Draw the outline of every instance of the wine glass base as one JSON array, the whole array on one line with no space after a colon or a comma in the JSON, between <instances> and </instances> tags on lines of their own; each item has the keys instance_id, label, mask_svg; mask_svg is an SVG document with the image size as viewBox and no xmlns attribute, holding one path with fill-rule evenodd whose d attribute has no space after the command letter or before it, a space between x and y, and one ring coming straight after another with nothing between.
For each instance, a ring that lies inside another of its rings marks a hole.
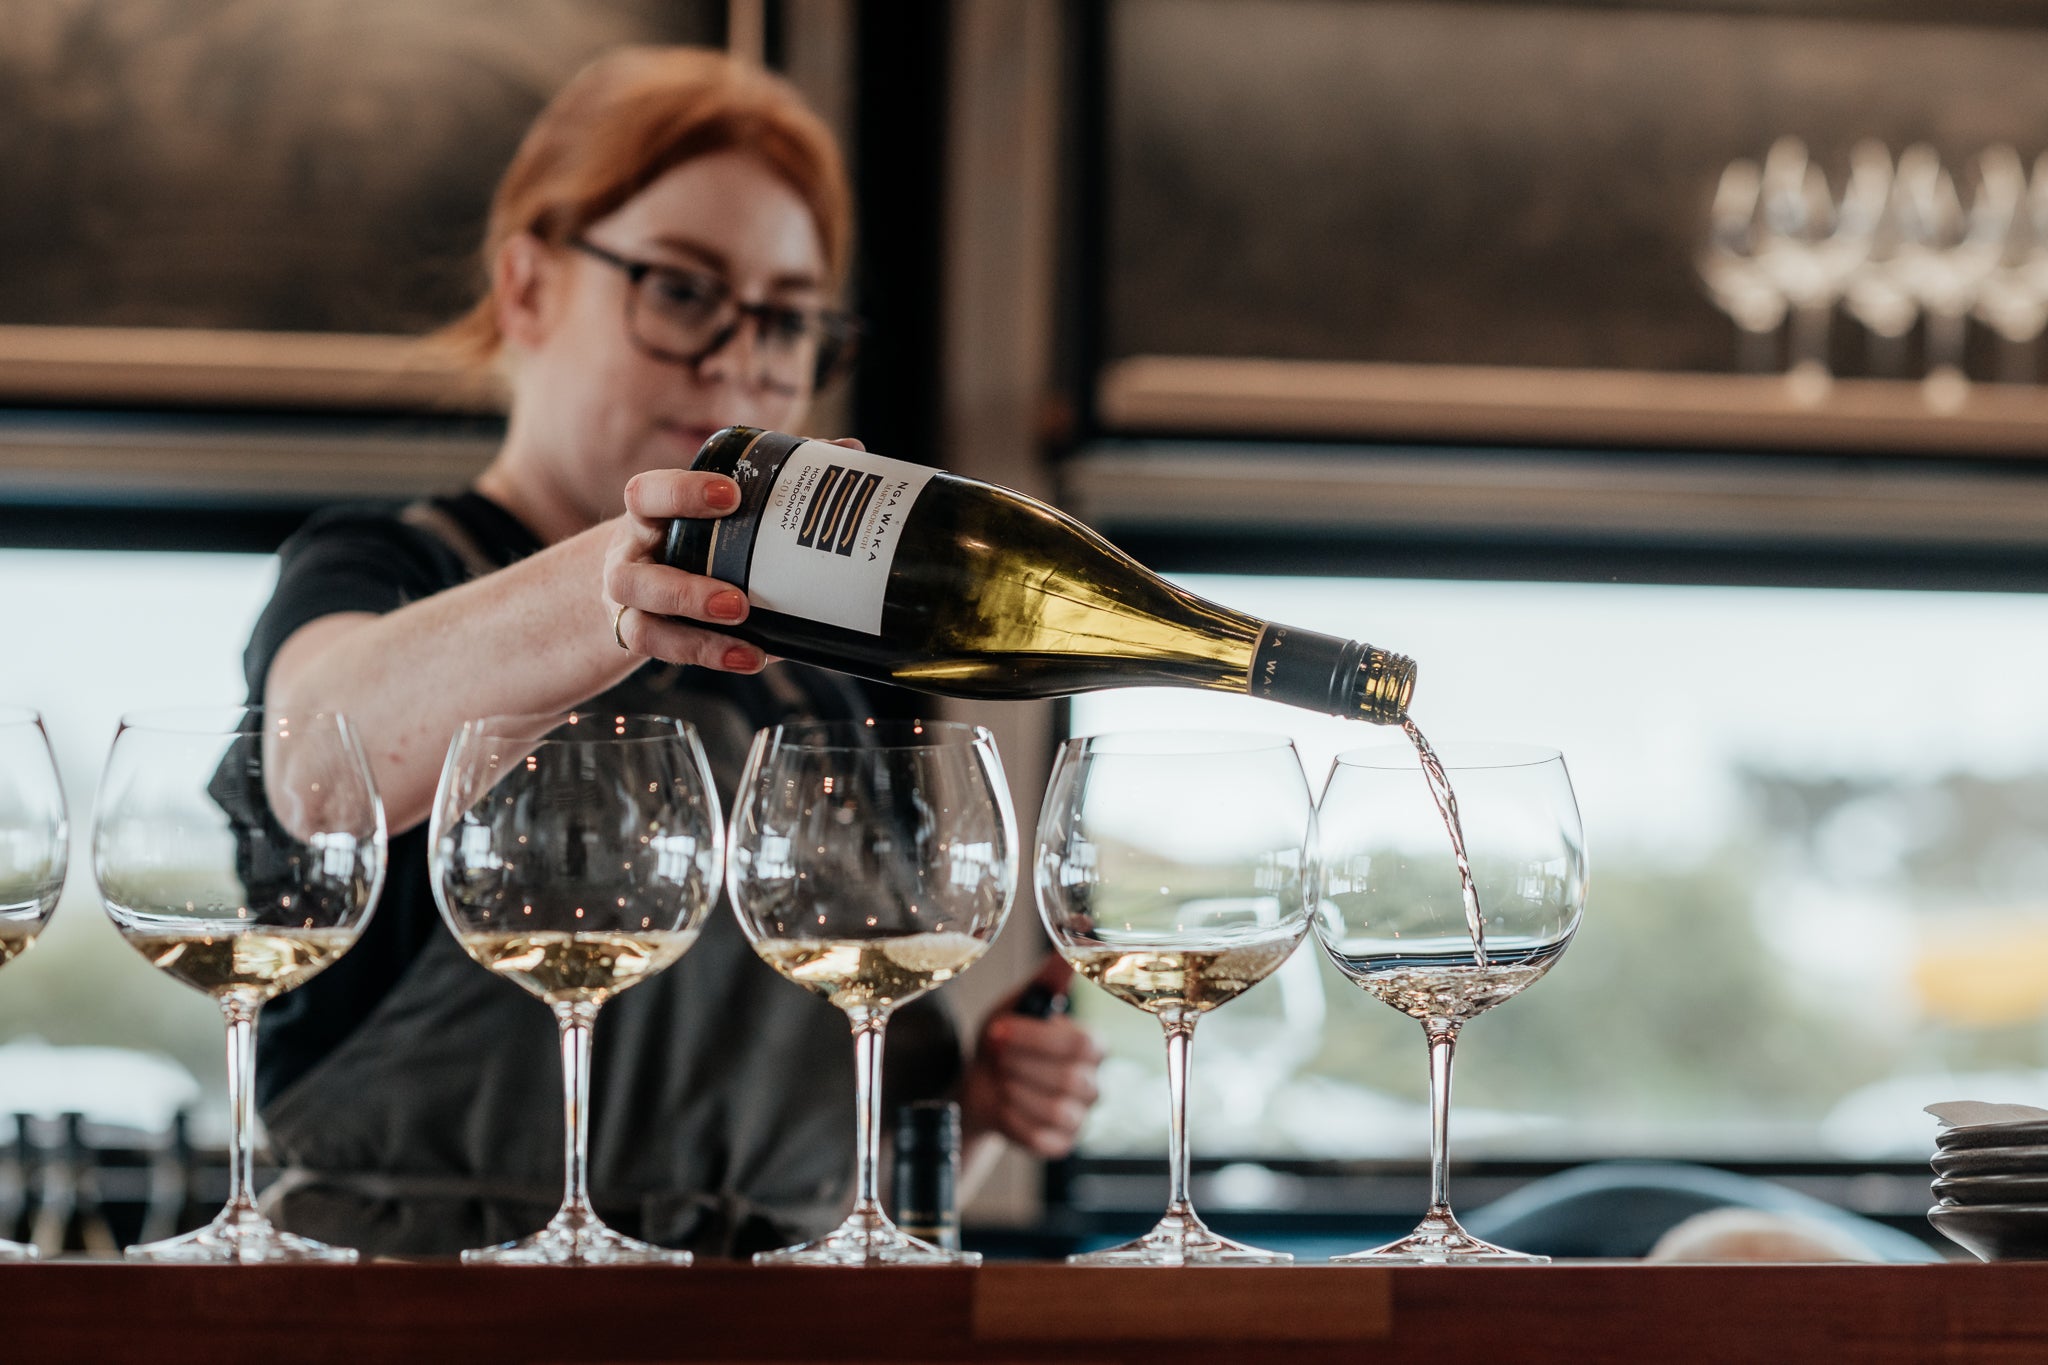
<instances>
[{"instance_id":1,"label":"wine glass base","mask_svg":"<svg viewBox=\"0 0 2048 1365\"><path fill-rule=\"evenodd\" d=\"M1330 1258L1331 1265L1436 1264L1507 1264L1540 1265L1550 1263L1550 1257L1512 1251L1476 1238L1463 1229L1449 1209L1431 1210L1413 1232L1394 1242L1373 1249Z\"/></svg>"},{"instance_id":2,"label":"wine glass base","mask_svg":"<svg viewBox=\"0 0 2048 1365\"><path fill-rule=\"evenodd\" d=\"M17 1263L37 1260L40 1254L38 1248L33 1245L14 1242L0 1239L0 1263Z\"/></svg>"},{"instance_id":3,"label":"wine glass base","mask_svg":"<svg viewBox=\"0 0 2048 1365\"><path fill-rule=\"evenodd\" d=\"M230 1206L206 1226L173 1238L128 1247L124 1254L128 1261L163 1264L352 1264L359 1258L356 1249L332 1246L278 1229L255 1208Z\"/></svg>"},{"instance_id":4,"label":"wine glass base","mask_svg":"<svg viewBox=\"0 0 2048 1365\"><path fill-rule=\"evenodd\" d=\"M1169 1212L1153 1229L1133 1241L1099 1251L1068 1256L1067 1264L1082 1266L1139 1266L1162 1267L1199 1266L1275 1266L1292 1264L1292 1254L1267 1251L1239 1243L1215 1233L1191 1211L1185 1214Z\"/></svg>"},{"instance_id":5,"label":"wine glass base","mask_svg":"<svg viewBox=\"0 0 2048 1365\"><path fill-rule=\"evenodd\" d=\"M565 1208L540 1230L524 1238L492 1247L464 1251L461 1256L463 1264L535 1266L596 1266L643 1265L689 1266L693 1260L691 1252L660 1247L617 1233L593 1213Z\"/></svg>"},{"instance_id":6,"label":"wine glass base","mask_svg":"<svg viewBox=\"0 0 2048 1365\"><path fill-rule=\"evenodd\" d=\"M885 1216L855 1213L836 1229L822 1237L797 1246L755 1254L752 1263L762 1266L823 1266L852 1267L882 1265L901 1266L978 1266L982 1259L979 1253L951 1251L902 1232Z\"/></svg>"}]
</instances>

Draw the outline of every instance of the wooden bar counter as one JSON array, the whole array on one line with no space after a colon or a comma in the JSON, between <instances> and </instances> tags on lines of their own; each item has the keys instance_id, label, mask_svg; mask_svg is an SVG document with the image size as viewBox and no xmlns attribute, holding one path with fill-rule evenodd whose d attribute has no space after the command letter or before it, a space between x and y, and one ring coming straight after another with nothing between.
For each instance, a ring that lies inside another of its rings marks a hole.
<instances>
[{"instance_id":1,"label":"wooden bar counter","mask_svg":"<svg viewBox=\"0 0 2048 1365\"><path fill-rule=\"evenodd\" d=\"M2048 1361L2048 1264L1903 1266L1656 1266L1589 1262L1536 1268L1337 1268L1141 1271L1004 1263L977 1270L767 1270L716 1262L688 1269L543 1270L384 1263L355 1268L166 1268L66 1262L0 1268L0 1359L9 1362L145 1362L149 1365L303 1362L398 1365L414 1362L973 1362L1442 1361L1591 1362Z\"/></svg>"}]
</instances>

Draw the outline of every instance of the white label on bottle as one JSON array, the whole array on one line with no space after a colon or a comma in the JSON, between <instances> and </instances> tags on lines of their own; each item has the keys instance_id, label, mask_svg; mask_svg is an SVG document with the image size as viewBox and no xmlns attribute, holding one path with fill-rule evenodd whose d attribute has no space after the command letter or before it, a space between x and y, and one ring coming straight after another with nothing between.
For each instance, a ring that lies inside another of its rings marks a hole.
<instances>
[{"instance_id":1,"label":"white label on bottle","mask_svg":"<svg viewBox=\"0 0 2048 1365\"><path fill-rule=\"evenodd\" d=\"M762 511L749 569L748 593L755 606L869 634L879 634L886 587L906 516L935 469L818 441L806 441L787 456Z\"/></svg>"}]
</instances>

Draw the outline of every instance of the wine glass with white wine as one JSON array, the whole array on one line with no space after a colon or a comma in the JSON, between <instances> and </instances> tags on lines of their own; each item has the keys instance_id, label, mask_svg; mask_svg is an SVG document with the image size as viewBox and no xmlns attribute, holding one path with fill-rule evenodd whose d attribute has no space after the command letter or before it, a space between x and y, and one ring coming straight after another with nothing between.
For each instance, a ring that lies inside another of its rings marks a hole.
<instances>
[{"instance_id":1,"label":"wine glass with white wine","mask_svg":"<svg viewBox=\"0 0 2048 1365\"><path fill-rule=\"evenodd\" d=\"M1062 746L1043 805L1036 843L1036 889L1042 917L1057 949L1083 975L1120 1000L1157 1017L1165 1032L1170 1103L1168 1208L1153 1230L1120 1247L1069 1257L1071 1263L1116 1266L1261 1265L1289 1263L1293 1257L1232 1242L1207 1227L1190 1202L1186 1119L1189 1054L1196 1024L1204 1014L1238 997L1283 965L1307 931L1315 895L1316 815L1296 748L1287 737L1261 734L1135 732L1070 739Z\"/></svg>"},{"instance_id":2,"label":"wine glass with white wine","mask_svg":"<svg viewBox=\"0 0 2048 1365\"><path fill-rule=\"evenodd\" d=\"M693 945L721 884L724 822L707 760L693 726L669 717L570 712L550 715L486 717L465 722L451 743L435 799L429 834L433 892L443 918L469 957L532 993L552 1009L560 1032L564 1098L565 1179L562 1207L545 1227L519 1241L463 1252L466 1263L541 1265L690 1264L691 1255L627 1237L606 1225L592 1206L588 1186L589 1087L594 1019L607 1000L672 965Z\"/></svg>"},{"instance_id":3,"label":"wine glass with white wine","mask_svg":"<svg viewBox=\"0 0 2048 1365\"><path fill-rule=\"evenodd\" d=\"M253 1093L256 1017L263 1003L304 983L346 952L366 925L382 885L386 863L386 826L367 760L353 729L338 713L289 714L234 708L133 713L121 721L99 785L92 838L94 872L107 911L126 941L161 971L215 998L227 1022L232 1153L229 1201L212 1223L180 1237L127 1249L129 1260L185 1263L349 1262L357 1253L277 1230L258 1209L253 1198Z\"/></svg>"},{"instance_id":4,"label":"wine glass with white wine","mask_svg":"<svg viewBox=\"0 0 2048 1365\"><path fill-rule=\"evenodd\" d=\"M67 874L68 826L65 799L46 732L36 710L0 706L0 967L28 951L56 906ZM35 1259L36 1248L0 1239L0 1262Z\"/></svg>"},{"instance_id":5,"label":"wine glass with white wine","mask_svg":"<svg viewBox=\"0 0 2048 1365\"><path fill-rule=\"evenodd\" d=\"M742 926L756 952L780 974L825 998L849 1016L856 1049L856 1195L852 1211L838 1228L804 1245L755 1255L755 1263L836 1266L977 1264L978 1254L949 1251L906 1234L885 1214L877 1195L883 1042L893 1010L956 976L983 954L1007 917L1016 881L1016 823L993 737L983 728L939 721L872 721L787 724L757 733L736 801L729 855L731 895Z\"/></svg>"},{"instance_id":6,"label":"wine glass with white wine","mask_svg":"<svg viewBox=\"0 0 2048 1365\"><path fill-rule=\"evenodd\" d=\"M1422 1024L1429 1046L1432 1108L1430 1206L1416 1230L1389 1245L1333 1259L1339 1263L1545 1262L1548 1258L1510 1251L1474 1238L1460 1226L1447 1200L1448 1126L1453 1050L1462 1025L1539 980L1563 955L1579 926L1587 885L1586 851L1575 797L1562 755L1555 750L1508 744L1448 744L1433 752L1420 745L1353 750L1337 756L1319 807L1324 883L1315 929L1326 953L1347 979ZM1427 774L1424 756L1442 761L1440 774Z\"/></svg>"}]
</instances>

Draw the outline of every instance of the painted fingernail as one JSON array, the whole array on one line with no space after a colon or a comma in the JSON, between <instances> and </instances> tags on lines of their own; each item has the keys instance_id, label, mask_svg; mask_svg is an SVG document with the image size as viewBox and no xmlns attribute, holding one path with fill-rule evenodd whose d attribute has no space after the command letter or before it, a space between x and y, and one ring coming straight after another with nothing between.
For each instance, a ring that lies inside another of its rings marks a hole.
<instances>
[{"instance_id":1,"label":"painted fingernail","mask_svg":"<svg viewBox=\"0 0 2048 1365\"><path fill-rule=\"evenodd\" d=\"M747 672L757 669L761 664L761 657L755 650L741 646L735 646L726 650L721 661L725 668L732 671Z\"/></svg>"},{"instance_id":2,"label":"painted fingernail","mask_svg":"<svg viewBox=\"0 0 2048 1365\"><path fill-rule=\"evenodd\" d=\"M727 511L737 507L740 501L740 491L736 482L729 479L720 478L710 483L704 490L703 497L706 504L714 510Z\"/></svg>"},{"instance_id":3,"label":"painted fingernail","mask_svg":"<svg viewBox=\"0 0 2048 1365\"><path fill-rule=\"evenodd\" d=\"M744 617L747 607L747 600L744 594L736 590L727 590L718 593L709 599L706 605L707 615L720 620L736 621Z\"/></svg>"}]
</instances>

